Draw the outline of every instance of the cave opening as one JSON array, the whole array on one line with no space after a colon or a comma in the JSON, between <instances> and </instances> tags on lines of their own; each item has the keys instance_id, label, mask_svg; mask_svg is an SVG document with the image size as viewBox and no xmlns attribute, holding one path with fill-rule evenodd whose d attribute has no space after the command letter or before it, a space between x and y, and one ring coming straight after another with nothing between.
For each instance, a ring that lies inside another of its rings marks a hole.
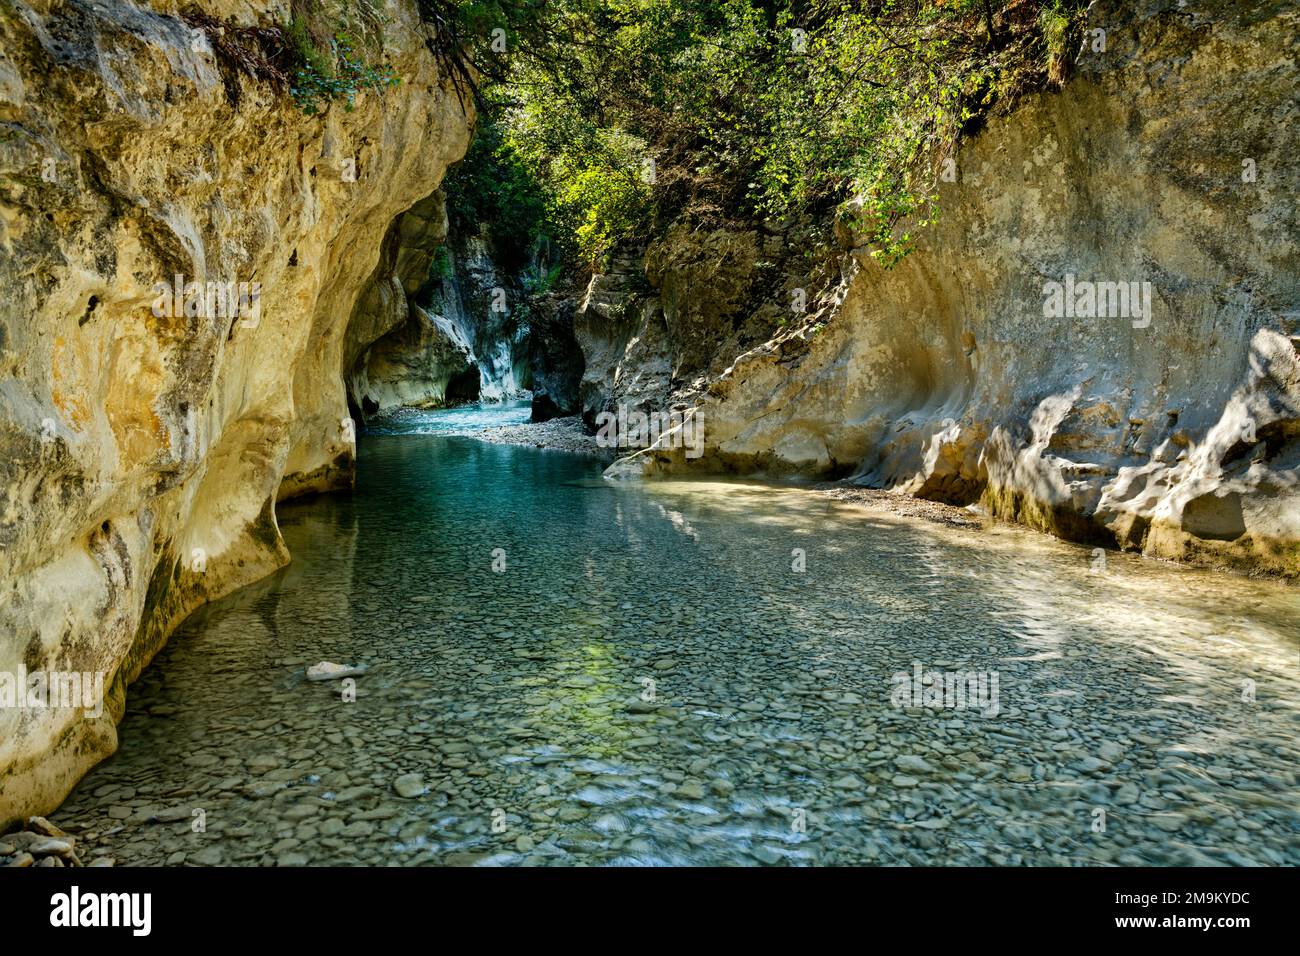
<instances>
[{"instance_id":1,"label":"cave opening","mask_svg":"<svg viewBox=\"0 0 1300 956\"><path fill-rule=\"evenodd\" d=\"M479 368L474 366L452 377L448 383L445 392L445 398L448 403L467 403L479 401L481 386L481 377Z\"/></svg>"}]
</instances>

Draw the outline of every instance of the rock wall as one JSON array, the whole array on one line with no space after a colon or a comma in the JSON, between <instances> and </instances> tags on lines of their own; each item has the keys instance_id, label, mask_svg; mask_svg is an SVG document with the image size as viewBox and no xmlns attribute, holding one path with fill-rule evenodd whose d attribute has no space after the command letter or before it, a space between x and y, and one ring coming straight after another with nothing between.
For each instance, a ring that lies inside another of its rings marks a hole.
<instances>
[{"instance_id":1,"label":"rock wall","mask_svg":"<svg viewBox=\"0 0 1300 956\"><path fill-rule=\"evenodd\" d=\"M179 18L179 3L94 3L77 0L9 0L0 9L0 363L0 670L106 673L107 702L97 718L80 709L0 707L0 821L53 808L87 769L114 749L125 690L181 619L199 604L273 571L289 560L274 519L277 496L349 484L354 450L343 381L346 354L387 331L383 310L371 310L372 329L346 332L358 297L382 273L381 248L394 218L431 193L466 148L472 119L439 74L410 0L388 0L385 54L402 83L382 93L360 93L352 113L333 106L320 116L304 116L283 93L234 71L214 55L211 37ZM170 314L153 286L179 274L189 281L259 283L258 306L233 315ZM266 26L287 21L288 4L271 0L203 0L202 11L220 19Z\"/></svg>"},{"instance_id":2,"label":"rock wall","mask_svg":"<svg viewBox=\"0 0 1300 956\"><path fill-rule=\"evenodd\" d=\"M775 230L695 229L680 222L640 253L617 257L608 272L593 276L575 310L574 329L586 362L580 389L583 416L590 426L599 413L623 406L648 413L698 399L710 383L722 375L737 355L765 342L792 314L781 303L782 283L793 280L780 269L804 261L800 253L809 248L814 230L804 225ZM808 277L797 279L808 286Z\"/></svg>"},{"instance_id":3,"label":"rock wall","mask_svg":"<svg viewBox=\"0 0 1300 956\"><path fill-rule=\"evenodd\" d=\"M1300 209L1300 90L1296 66L1300 16L1294 4L1117 0L1090 8L1088 30L1105 30L1105 52L1085 51L1063 91L1034 96L961 147L955 183L939 183L942 217L901 265L886 272L858 237L840 230L839 282L808 290L808 314L760 346L740 355L695 404L704 424L706 453L692 462L668 435L656 447L614 464L610 475L664 474L703 470L848 478L865 485L960 503L980 501L990 512L1068 537L1141 550L1148 555L1292 576L1300 574ZM1151 313L1088 316L1082 291L1073 317L1052 315L1051 282L1150 284ZM778 298L783 308L806 278L790 276ZM704 278L676 296L700 299L710 284Z\"/></svg>"},{"instance_id":4,"label":"rock wall","mask_svg":"<svg viewBox=\"0 0 1300 956\"><path fill-rule=\"evenodd\" d=\"M576 303L572 297L552 293L534 300L531 317L530 356L532 387L531 421L541 422L578 413L581 409L579 390L585 369L583 353L575 333L575 315Z\"/></svg>"},{"instance_id":5,"label":"rock wall","mask_svg":"<svg viewBox=\"0 0 1300 956\"><path fill-rule=\"evenodd\" d=\"M433 407L473 400L498 401L528 398L531 383L528 299L517 279L504 273L493 259L489 234L479 226L470 234L450 235L444 195L429 198L436 204L423 228L404 229L394 249L411 270L406 296L410 306L403 322L388 335L374 342L357 361L349 382L354 404L366 418L404 407ZM368 296L382 309L384 301L398 302L398 296L376 296L374 289ZM428 255L416 253L412 245L428 246Z\"/></svg>"},{"instance_id":6,"label":"rock wall","mask_svg":"<svg viewBox=\"0 0 1300 956\"><path fill-rule=\"evenodd\" d=\"M530 381L528 338L530 332L528 299L518 280L499 266L492 252L493 243L487 227L481 224L471 230L453 235L447 246L444 276L430 291L430 310L458 328L462 336L471 344L480 373L479 397L487 402L527 398Z\"/></svg>"},{"instance_id":7,"label":"rock wall","mask_svg":"<svg viewBox=\"0 0 1300 956\"><path fill-rule=\"evenodd\" d=\"M360 298L348 327L351 346L345 353L343 367L350 370L346 380L353 408L364 419L396 407L442 404L452 382L472 378L477 394L478 372L471 346L459 328L441 316L428 314L420 303L436 253L448 237L448 224L444 197L439 190L402 215L389 231L376 275Z\"/></svg>"},{"instance_id":8,"label":"rock wall","mask_svg":"<svg viewBox=\"0 0 1300 956\"><path fill-rule=\"evenodd\" d=\"M596 416L619 402L636 408L664 405L672 388L672 364L660 302L650 293L641 256L623 256L614 262L608 272L595 274L574 309L573 332L583 354L584 368L578 391L582 417L592 427Z\"/></svg>"}]
</instances>

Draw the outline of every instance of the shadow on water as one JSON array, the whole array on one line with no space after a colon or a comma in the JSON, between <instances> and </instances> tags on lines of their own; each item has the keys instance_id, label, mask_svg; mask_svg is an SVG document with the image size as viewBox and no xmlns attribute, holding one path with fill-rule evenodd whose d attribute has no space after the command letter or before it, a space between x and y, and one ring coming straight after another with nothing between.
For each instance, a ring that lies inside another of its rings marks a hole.
<instances>
[{"instance_id":1,"label":"shadow on water","mask_svg":"<svg viewBox=\"0 0 1300 956\"><path fill-rule=\"evenodd\" d=\"M1089 574L1089 551L1012 527L974 531L908 521L799 489L730 482L606 483L588 458L412 432L363 436L357 494L283 506L279 519L294 562L276 575L194 614L131 692L120 752L81 783L61 813L86 824L123 863L572 863L1271 864L1300 862L1300 801L1296 783L1300 688L1300 593L1279 584L1189 571L1110 554L1105 574ZM941 671L997 675L997 716L968 708L893 707L892 678L918 664ZM338 684L306 683L303 668L320 660L368 665L355 702L343 702ZM176 807L204 809L207 831L194 834L189 823L133 823L108 836L114 820ZM402 777L420 795L399 798L393 784Z\"/></svg>"}]
</instances>

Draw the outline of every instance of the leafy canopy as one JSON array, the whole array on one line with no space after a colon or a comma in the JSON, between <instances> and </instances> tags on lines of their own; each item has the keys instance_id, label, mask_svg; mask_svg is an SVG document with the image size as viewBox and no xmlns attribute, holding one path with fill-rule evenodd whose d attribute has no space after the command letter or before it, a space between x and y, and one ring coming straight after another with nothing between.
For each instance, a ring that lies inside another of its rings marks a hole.
<instances>
[{"instance_id":1,"label":"leafy canopy","mask_svg":"<svg viewBox=\"0 0 1300 956\"><path fill-rule=\"evenodd\" d=\"M496 216L545 220L549 235L571 262L595 269L620 243L651 237L680 215L710 226L821 217L837 208L871 239L880 262L890 266L909 250L917 232L937 215L936 178L961 138L1023 93L1048 86L1060 67L1084 5L1082 0L999 2L992 0L587 0L419 0L455 41L471 76L478 76L483 135L508 162L489 173L472 155L467 167L483 189L482 176L504 175L494 190L503 196L528 193L518 210L496 209ZM522 174L536 185L525 191L515 180Z\"/></svg>"}]
</instances>

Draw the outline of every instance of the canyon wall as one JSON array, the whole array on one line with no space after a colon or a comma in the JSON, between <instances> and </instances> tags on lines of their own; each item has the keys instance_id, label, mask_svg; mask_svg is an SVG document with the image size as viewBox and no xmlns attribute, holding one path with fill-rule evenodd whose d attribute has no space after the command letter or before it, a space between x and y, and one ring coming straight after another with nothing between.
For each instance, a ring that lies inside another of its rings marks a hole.
<instances>
[{"instance_id":1,"label":"canyon wall","mask_svg":"<svg viewBox=\"0 0 1300 956\"><path fill-rule=\"evenodd\" d=\"M840 226L832 281L790 273L759 307L731 311L721 327L706 314L691 321L713 339L784 310L786 325L702 385L682 380L674 386L703 419L706 453L692 461L672 435L611 467L610 477L709 471L847 478L862 485L959 503L981 502L986 511L1067 537L1142 551L1151 556L1292 576L1300 574L1300 100L1297 63L1300 14L1293 3L1100 1L1089 8L1088 44L1062 91L1034 95L961 145L949 181L938 182L942 218L895 269L882 269L861 237ZM739 262L721 278L684 269L674 247L698 248L709 236L670 236L647 257L646 274L656 288L647 323L633 316L631 333L609 323L587 338L589 408L622 400L643 364L628 359L650 332L667 338L649 364L675 370L694 341L672 330L672 313L716 299L713 288L749 282L754 266ZM798 248L798 241L776 232L760 241ZM1121 288L1135 293L1127 309L1118 297Z\"/></svg>"},{"instance_id":2,"label":"canyon wall","mask_svg":"<svg viewBox=\"0 0 1300 956\"><path fill-rule=\"evenodd\" d=\"M585 369L584 355L576 336L575 324L577 303L573 297L557 293L549 293L533 299L530 322L531 330L530 340L531 420L535 422L549 421L554 418L571 416L582 411L579 392Z\"/></svg>"},{"instance_id":3,"label":"canyon wall","mask_svg":"<svg viewBox=\"0 0 1300 956\"><path fill-rule=\"evenodd\" d=\"M247 76L213 50L231 35L181 18L182 8L245 26L285 24L290 5L272 0L205 0L202 4L8 0L0 8L0 379L0 671L105 673L104 709L0 706L0 822L53 808L87 769L114 749L125 689L191 609L286 564L274 509L277 497L350 484L355 447L343 376L350 360L406 317L406 308L357 307L363 292L378 285L403 293L401 257L383 254L395 218L430 195L467 146L473 115L441 76L411 0L383 3L385 57L401 84L358 94L351 112L336 104L309 117L269 83ZM249 284L244 309L175 310L154 285L181 281Z\"/></svg>"},{"instance_id":4,"label":"canyon wall","mask_svg":"<svg viewBox=\"0 0 1300 956\"><path fill-rule=\"evenodd\" d=\"M430 198L427 209L409 211L396 228L394 249L405 276L405 296L388 295L384 287L373 287L365 299L381 310L386 302L410 304L390 333L373 342L350 367L349 385L355 407L367 418L405 407L434 407L479 399L492 402L530 397L529 302L518 280L495 262L489 232L482 226L451 234L444 195L440 192Z\"/></svg>"}]
</instances>

